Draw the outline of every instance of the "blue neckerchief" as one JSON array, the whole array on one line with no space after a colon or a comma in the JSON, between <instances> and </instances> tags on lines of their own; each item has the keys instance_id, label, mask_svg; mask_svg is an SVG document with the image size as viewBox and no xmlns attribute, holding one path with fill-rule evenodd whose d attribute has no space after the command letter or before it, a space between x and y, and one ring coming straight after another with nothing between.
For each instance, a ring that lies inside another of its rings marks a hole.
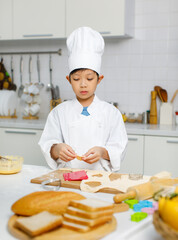
<instances>
[{"instance_id":1,"label":"blue neckerchief","mask_svg":"<svg viewBox=\"0 0 178 240\"><path fill-rule=\"evenodd\" d=\"M83 107L83 109L81 113L82 114L86 116L89 116L90 115L88 111L87 110L88 107Z\"/></svg>"}]
</instances>

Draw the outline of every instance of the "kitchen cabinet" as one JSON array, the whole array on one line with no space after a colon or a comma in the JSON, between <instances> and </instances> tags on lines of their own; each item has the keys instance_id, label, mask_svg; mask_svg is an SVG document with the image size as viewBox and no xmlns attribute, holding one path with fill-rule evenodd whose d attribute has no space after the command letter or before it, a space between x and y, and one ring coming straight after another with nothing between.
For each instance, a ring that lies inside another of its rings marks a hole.
<instances>
[{"instance_id":1,"label":"kitchen cabinet","mask_svg":"<svg viewBox=\"0 0 178 240\"><path fill-rule=\"evenodd\" d=\"M140 135L128 135L128 143L125 157L122 163L121 162L121 167L120 172L123 173L136 173L143 174L143 167L144 149L144 136Z\"/></svg>"},{"instance_id":2,"label":"kitchen cabinet","mask_svg":"<svg viewBox=\"0 0 178 240\"><path fill-rule=\"evenodd\" d=\"M88 26L100 32L104 36L133 36L134 16L134 0L89 0L91 1L85 0L66 0L66 34L67 36L75 29L82 26Z\"/></svg>"},{"instance_id":3,"label":"kitchen cabinet","mask_svg":"<svg viewBox=\"0 0 178 240\"><path fill-rule=\"evenodd\" d=\"M166 171L171 172L173 177L178 177L178 137L149 136L145 136L145 147L144 152L145 150L144 156L145 154L144 161L144 174L151 175L155 174L162 171Z\"/></svg>"},{"instance_id":4,"label":"kitchen cabinet","mask_svg":"<svg viewBox=\"0 0 178 240\"><path fill-rule=\"evenodd\" d=\"M8 0L4 1L5 0L0 0L0 40L5 40L12 39L12 0Z\"/></svg>"},{"instance_id":5,"label":"kitchen cabinet","mask_svg":"<svg viewBox=\"0 0 178 240\"><path fill-rule=\"evenodd\" d=\"M65 36L65 0L44 0L46 1L40 0L13 0L13 39L49 38L61 38Z\"/></svg>"},{"instance_id":6,"label":"kitchen cabinet","mask_svg":"<svg viewBox=\"0 0 178 240\"><path fill-rule=\"evenodd\" d=\"M46 163L39 146L38 142L42 133L42 130L21 129L15 128L0 128L0 151L1 155L19 155L24 157L24 162L25 164L46 165Z\"/></svg>"}]
</instances>

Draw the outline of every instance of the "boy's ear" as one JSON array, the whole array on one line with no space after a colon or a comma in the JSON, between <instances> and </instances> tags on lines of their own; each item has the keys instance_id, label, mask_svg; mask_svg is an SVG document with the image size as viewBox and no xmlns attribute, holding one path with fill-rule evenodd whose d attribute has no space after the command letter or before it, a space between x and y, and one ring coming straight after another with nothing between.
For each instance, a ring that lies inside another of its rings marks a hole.
<instances>
[{"instance_id":1,"label":"boy's ear","mask_svg":"<svg viewBox=\"0 0 178 240\"><path fill-rule=\"evenodd\" d=\"M67 75L66 78L69 82L70 83L71 83L70 80L69 75Z\"/></svg>"},{"instance_id":2,"label":"boy's ear","mask_svg":"<svg viewBox=\"0 0 178 240\"><path fill-rule=\"evenodd\" d=\"M98 79L98 85L104 77L103 75L100 75Z\"/></svg>"}]
</instances>

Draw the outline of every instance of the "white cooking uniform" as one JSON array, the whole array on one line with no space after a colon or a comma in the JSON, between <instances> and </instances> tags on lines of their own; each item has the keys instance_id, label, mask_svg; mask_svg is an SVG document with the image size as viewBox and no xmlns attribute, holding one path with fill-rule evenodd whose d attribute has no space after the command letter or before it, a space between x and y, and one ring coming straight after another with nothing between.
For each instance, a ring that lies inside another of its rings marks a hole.
<instances>
[{"instance_id":1,"label":"white cooking uniform","mask_svg":"<svg viewBox=\"0 0 178 240\"><path fill-rule=\"evenodd\" d=\"M114 171L119 171L121 160L123 159L127 142L127 135L121 113L116 107L106 102L99 100L97 96L95 95L93 102L88 108L89 116L82 115L83 106L76 99L64 102L53 109L49 115L42 135L39 144L49 166L53 169L64 167L71 168L83 168L99 170ZM102 159L95 163L91 164L75 159L69 162L65 162L59 159L56 161L51 158L50 153L51 146L57 143L65 143L71 146L77 155L81 156L87 152L91 147L100 146L106 148L110 157L110 161Z\"/></svg>"}]
</instances>

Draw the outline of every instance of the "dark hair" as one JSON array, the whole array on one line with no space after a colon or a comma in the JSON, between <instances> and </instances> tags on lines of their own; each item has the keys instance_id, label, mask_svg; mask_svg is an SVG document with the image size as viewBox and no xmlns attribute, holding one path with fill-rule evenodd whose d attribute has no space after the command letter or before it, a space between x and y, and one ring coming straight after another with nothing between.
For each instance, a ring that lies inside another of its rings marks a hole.
<instances>
[{"instance_id":1,"label":"dark hair","mask_svg":"<svg viewBox=\"0 0 178 240\"><path fill-rule=\"evenodd\" d=\"M84 71L89 69L87 68L77 68L79 69L74 69L74 70L70 72L69 77L70 80L71 75L78 71ZM95 72L97 76L97 79L99 79L99 74L95 71L91 69L91 70Z\"/></svg>"}]
</instances>

